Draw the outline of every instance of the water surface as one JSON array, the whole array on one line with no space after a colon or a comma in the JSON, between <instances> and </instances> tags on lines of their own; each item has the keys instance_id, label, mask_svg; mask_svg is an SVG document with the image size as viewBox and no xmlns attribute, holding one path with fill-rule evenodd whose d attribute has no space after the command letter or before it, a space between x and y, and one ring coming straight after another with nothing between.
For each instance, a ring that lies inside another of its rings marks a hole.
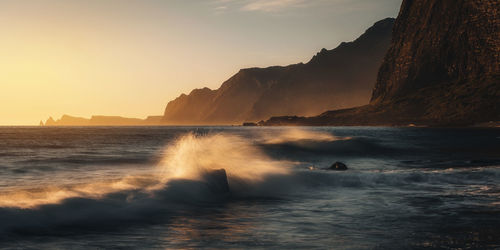
<instances>
[{"instance_id":1,"label":"water surface","mask_svg":"<svg viewBox=\"0 0 500 250\"><path fill-rule=\"evenodd\" d=\"M455 248L500 248L500 129L369 128L365 127L262 128L228 127L75 127L60 128L38 127L0 127L0 248L58 248L62 249L113 248L195 248L204 247L227 248L338 248L348 249ZM205 177L206 172L220 168L226 169L230 192L222 192L212 187L219 184ZM349 170L342 172L322 170L337 161L347 163Z\"/></svg>"}]
</instances>

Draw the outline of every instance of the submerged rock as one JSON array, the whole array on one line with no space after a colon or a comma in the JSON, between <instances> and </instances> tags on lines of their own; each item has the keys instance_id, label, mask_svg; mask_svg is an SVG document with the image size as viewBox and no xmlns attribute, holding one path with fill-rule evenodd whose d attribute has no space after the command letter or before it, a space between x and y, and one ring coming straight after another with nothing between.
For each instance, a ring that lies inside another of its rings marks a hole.
<instances>
[{"instance_id":1,"label":"submerged rock","mask_svg":"<svg viewBox=\"0 0 500 250\"><path fill-rule=\"evenodd\" d=\"M334 163L328 168L326 169L329 170L340 171L344 171L348 169L346 165L344 163L340 162L336 162Z\"/></svg>"},{"instance_id":2,"label":"submerged rock","mask_svg":"<svg viewBox=\"0 0 500 250\"><path fill-rule=\"evenodd\" d=\"M217 170L213 170L209 171L204 174L204 179L208 186L208 187L212 192L217 193L227 193L230 191L226 173L225 169L219 169Z\"/></svg>"}]
</instances>

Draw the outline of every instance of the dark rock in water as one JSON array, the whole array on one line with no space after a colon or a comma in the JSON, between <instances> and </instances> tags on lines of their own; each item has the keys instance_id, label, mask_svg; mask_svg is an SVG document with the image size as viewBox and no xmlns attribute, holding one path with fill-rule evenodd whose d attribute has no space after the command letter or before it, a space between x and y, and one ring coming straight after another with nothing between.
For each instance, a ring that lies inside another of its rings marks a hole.
<instances>
[{"instance_id":1,"label":"dark rock in water","mask_svg":"<svg viewBox=\"0 0 500 250\"><path fill-rule=\"evenodd\" d=\"M348 169L346 165L344 163L340 162L336 162L330 166L331 167L327 168L327 170L344 171Z\"/></svg>"},{"instance_id":2,"label":"dark rock in water","mask_svg":"<svg viewBox=\"0 0 500 250\"><path fill-rule=\"evenodd\" d=\"M218 169L220 170L215 170L209 171L204 174L203 178L207 184L209 189L213 192L216 193L227 193L230 191L226 173L225 169Z\"/></svg>"}]
</instances>

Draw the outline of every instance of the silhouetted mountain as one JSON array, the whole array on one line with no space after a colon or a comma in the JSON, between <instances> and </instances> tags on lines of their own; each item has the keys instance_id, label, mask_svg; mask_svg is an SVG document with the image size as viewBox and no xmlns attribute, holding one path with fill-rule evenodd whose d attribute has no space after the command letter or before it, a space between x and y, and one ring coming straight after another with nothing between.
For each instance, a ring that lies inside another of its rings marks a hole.
<instances>
[{"instance_id":1,"label":"silhouetted mountain","mask_svg":"<svg viewBox=\"0 0 500 250\"><path fill-rule=\"evenodd\" d=\"M344 108L368 104L376 79L376 75L385 53L389 47L394 19L388 18L378 22L370 28L361 36L353 42L344 43L332 50L323 49L306 64L300 63L284 67L278 66L263 68L253 68L243 69L229 79L217 90L211 90L207 88L194 90L188 95L183 95L168 103L164 115L163 122L167 124L229 124L240 123L244 121L257 121L275 115L314 115L329 109Z\"/></svg>"},{"instance_id":2,"label":"silhouetted mountain","mask_svg":"<svg viewBox=\"0 0 500 250\"><path fill-rule=\"evenodd\" d=\"M203 117L216 94L216 90L211 90L208 88L201 89L195 89L188 95L183 94L177 98L173 101L169 102L165 111L164 117L165 123L185 124L189 124L193 122L194 118L199 119Z\"/></svg>"},{"instance_id":3,"label":"silhouetted mountain","mask_svg":"<svg viewBox=\"0 0 500 250\"><path fill-rule=\"evenodd\" d=\"M63 115L59 120L55 120L51 117L47 120L44 126L141 126L160 125L161 120L163 116L150 116L146 119L128 118L117 116L93 116L89 119L85 118L69 116L70 115ZM43 125L42 121L40 125Z\"/></svg>"},{"instance_id":4,"label":"silhouetted mountain","mask_svg":"<svg viewBox=\"0 0 500 250\"><path fill-rule=\"evenodd\" d=\"M393 39L389 50L379 71L377 83L374 89L370 105L358 108L325 112L317 117L275 117L261 124L272 125L298 124L307 125L400 125L412 123L426 125L465 125L500 120L500 0L404 0L394 27Z\"/></svg>"},{"instance_id":5,"label":"silhouetted mountain","mask_svg":"<svg viewBox=\"0 0 500 250\"><path fill-rule=\"evenodd\" d=\"M52 126L57 125L54 123L56 123L54 119L51 117L49 117L45 123L44 126Z\"/></svg>"}]
</instances>

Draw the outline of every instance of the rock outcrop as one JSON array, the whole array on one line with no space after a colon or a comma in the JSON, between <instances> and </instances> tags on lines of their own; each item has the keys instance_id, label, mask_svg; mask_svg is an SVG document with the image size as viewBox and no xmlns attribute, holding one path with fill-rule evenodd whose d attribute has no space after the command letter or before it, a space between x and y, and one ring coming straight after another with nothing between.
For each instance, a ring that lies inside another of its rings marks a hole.
<instances>
[{"instance_id":1,"label":"rock outcrop","mask_svg":"<svg viewBox=\"0 0 500 250\"><path fill-rule=\"evenodd\" d=\"M348 169L348 168L344 163L340 162L336 162L334 163L328 168L325 169L327 170L340 171L344 171Z\"/></svg>"},{"instance_id":2,"label":"rock outcrop","mask_svg":"<svg viewBox=\"0 0 500 250\"><path fill-rule=\"evenodd\" d=\"M409 124L447 126L459 126L500 120L500 0L404 0L398 17L394 26L393 40L380 68L370 104L359 108L330 111L315 117L275 117L261 124L270 125L401 125Z\"/></svg>"},{"instance_id":3,"label":"rock outcrop","mask_svg":"<svg viewBox=\"0 0 500 250\"><path fill-rule=\"evenodd\" d=\"M203 178L202 178L206 184L209 190L213 192L214 193L222 194L230 192L230 190L226 172L225 169L220 169L216 170L210 170L204 173Z\"/></svg>"},{"instance_id":4,"label":"rock outcrop","mask_svg":"<svg viewBox=\"0 0 500 250\"><path fill-rule=\"evenodd\" d=\"M330 109L347 108L367 104L371 96L371 92L375 83L378 69L386 52L389 47L394 19L388 18L376 23L361 36L353 42L343 43L333 50L323 49L306 64L301 63L283 67L277 66L266 68L255 68L243 69L225 82L216 90L211 90L207 88L193 90L189 95L183 95L168 103L162 120L166 124L194 125L199 124L238 124L266 119L275 115L315 115Z\"/></svg>"}]
</instances>

